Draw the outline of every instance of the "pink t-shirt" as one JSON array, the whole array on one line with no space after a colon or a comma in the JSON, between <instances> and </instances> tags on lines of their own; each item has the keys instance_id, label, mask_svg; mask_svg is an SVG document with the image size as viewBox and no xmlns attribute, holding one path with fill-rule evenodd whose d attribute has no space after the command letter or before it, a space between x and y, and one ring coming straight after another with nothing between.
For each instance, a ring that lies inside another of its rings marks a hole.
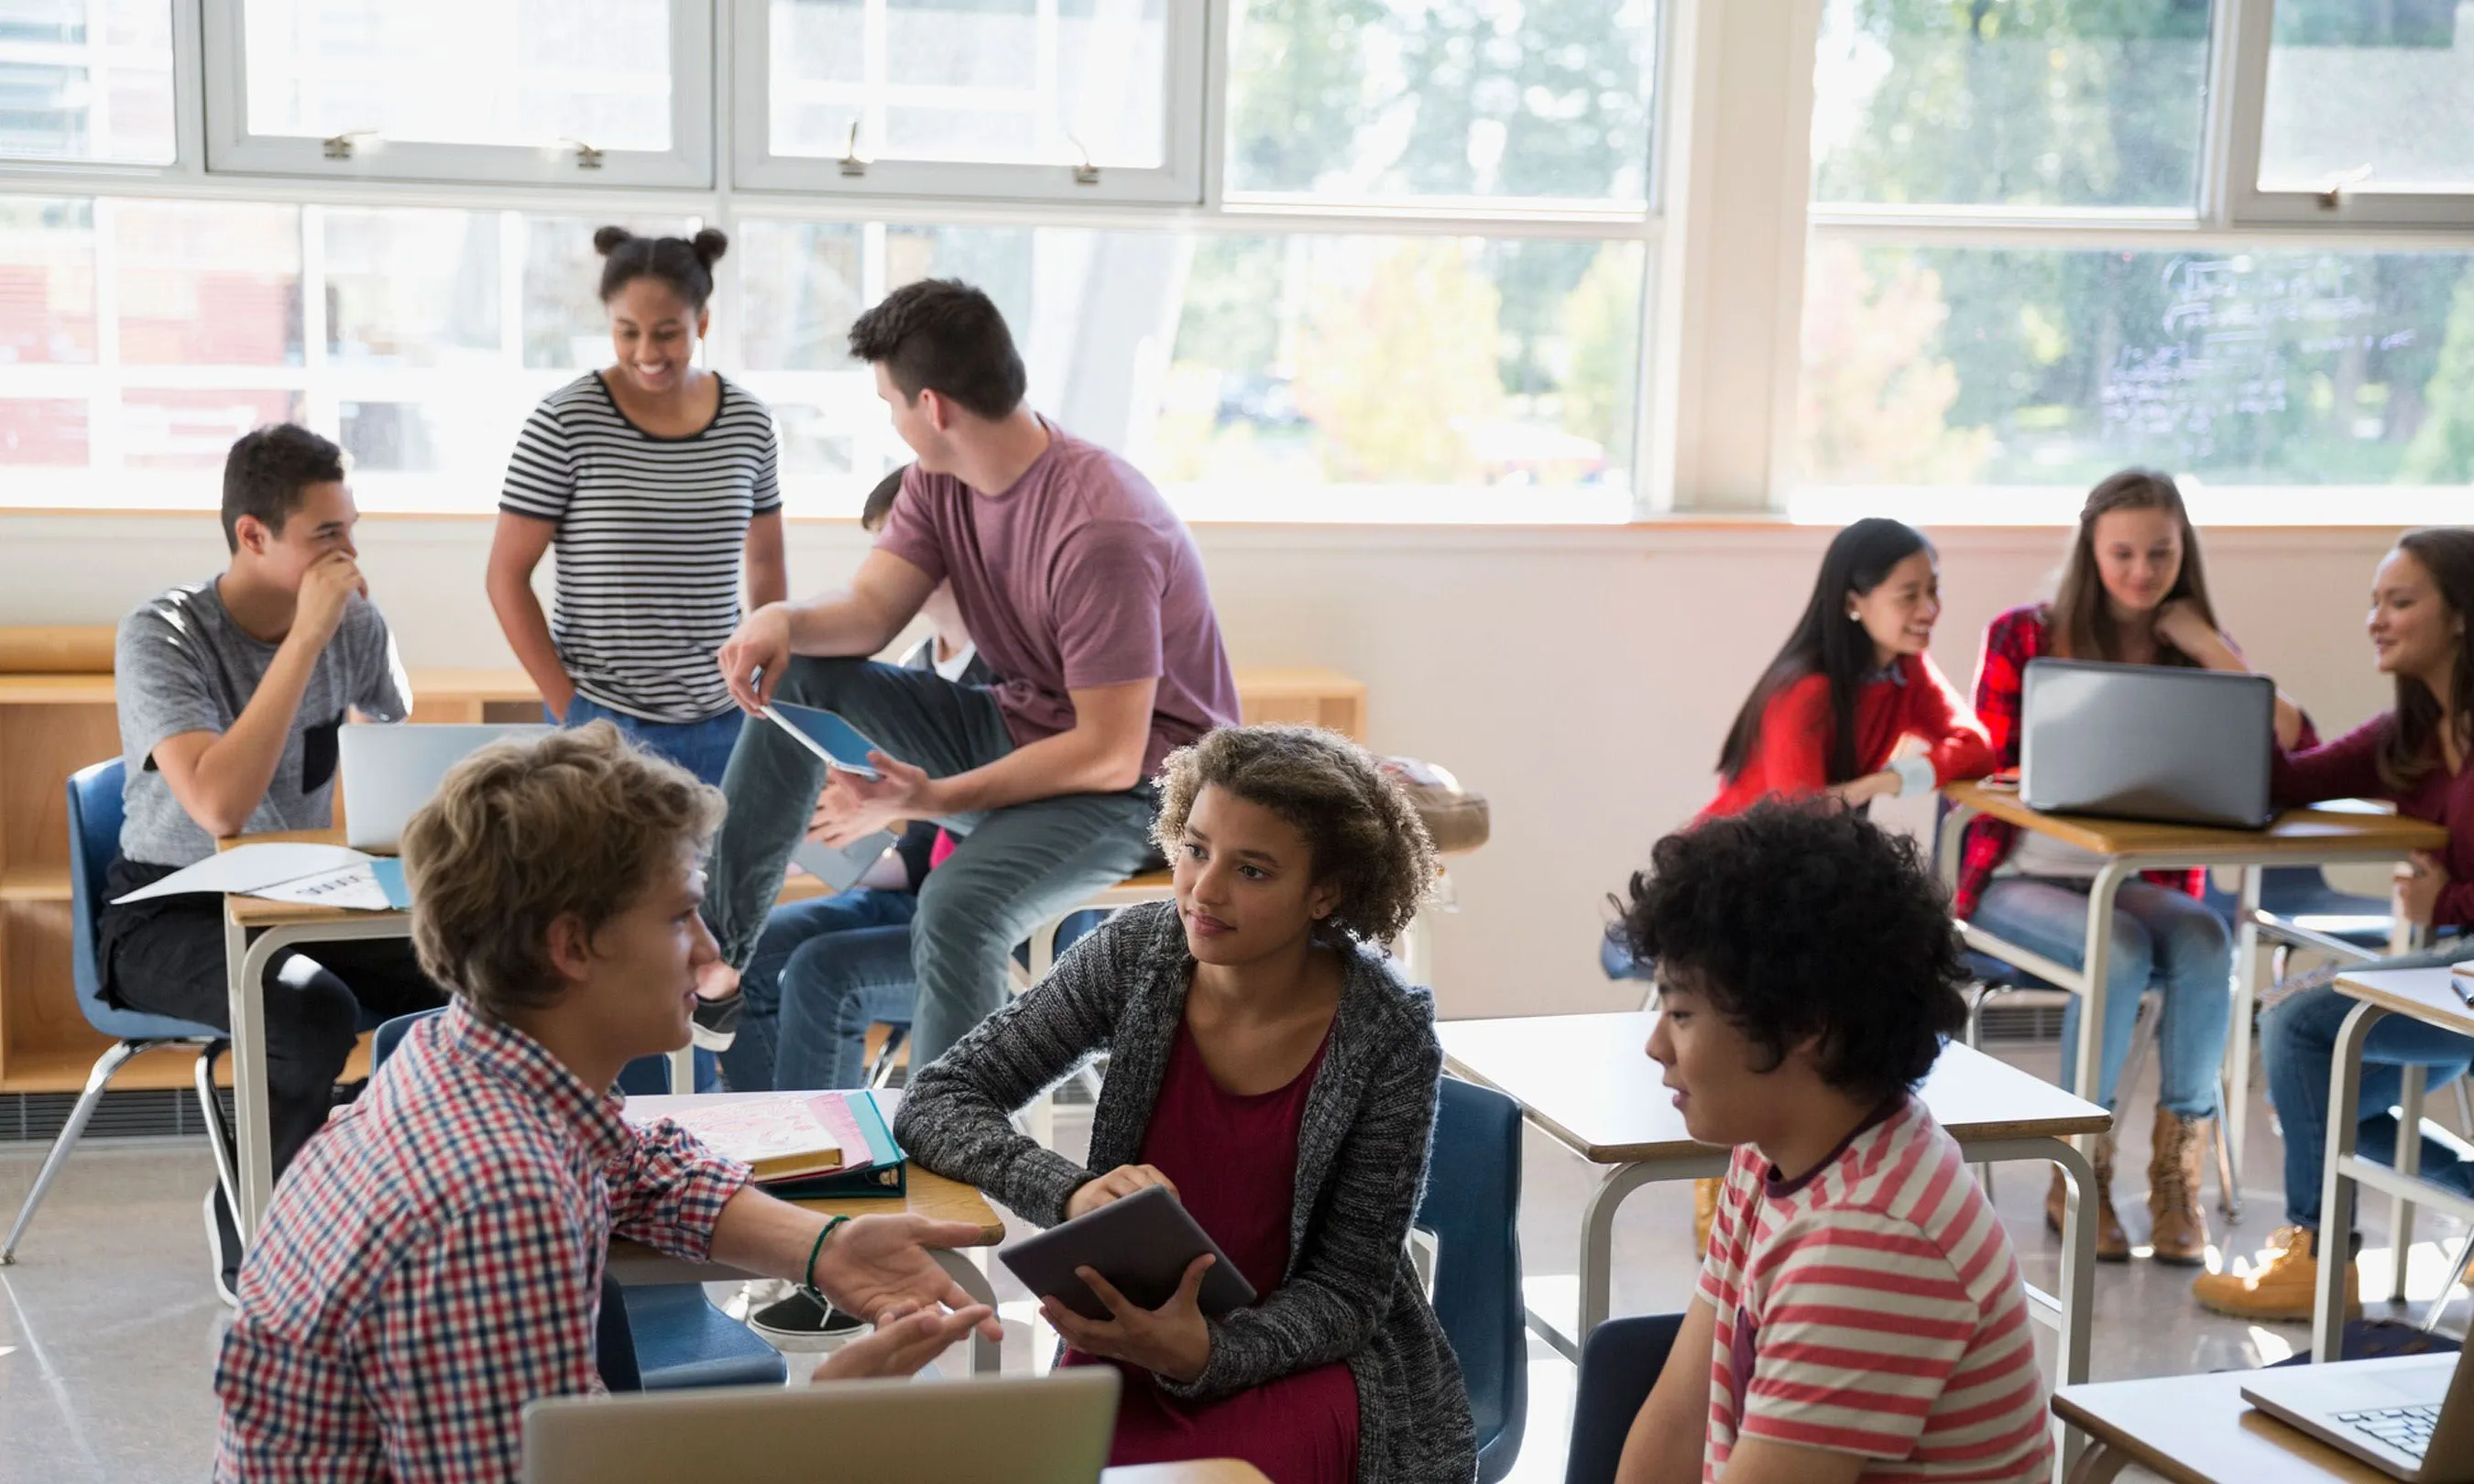
<instances>
[{"instance_id":1,"label":"pink t-shirt","mask_svg":"<svg viewBox=\"0 0 2474 1484\"><path fill-rule=\"evenodd\" d=\"M1168 752L1239 717L1236 691L1200 558L1188 530L1146 478L1123 460L1043 420L1052 443L1010 489L991 495L975 491L954 477L910 469L876 545L936 580L950 581L959 613L982 658L1000 678L993 690L1017 746L1068 730L1076 719L1069 690L1158 680L1144 767L1153 773Z\"/></svg>"}]
</instances>

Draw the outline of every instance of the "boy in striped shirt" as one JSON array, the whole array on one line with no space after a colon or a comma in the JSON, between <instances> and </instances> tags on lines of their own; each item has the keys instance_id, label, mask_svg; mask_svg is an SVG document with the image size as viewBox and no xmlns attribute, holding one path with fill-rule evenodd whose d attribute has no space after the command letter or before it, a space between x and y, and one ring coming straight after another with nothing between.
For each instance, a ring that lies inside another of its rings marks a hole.
<instances>
[{"instance_id":1,"label":"boy in striped shirt","mask_svg":"<svg viewBox=\"0 0 2474 1484\"><path fill-rule=\"evenodd\" d=\"M1639 958L1656 963L1661 1013L1647 1048L1696 1140L1734 1147L1696 1293L1674 1349L1626 1442L1618 1484L1848 1484L1854 1481L2014 1481L2051 1475L2050 1424L2019 1271L2010 1242L1954 1143L1911 1092L1963 1019L1963 970L1945 896L1912 845L1853 813L1773 802L1663 839L1632 887L1621 930Z\"/></svg>"}]
</instances>

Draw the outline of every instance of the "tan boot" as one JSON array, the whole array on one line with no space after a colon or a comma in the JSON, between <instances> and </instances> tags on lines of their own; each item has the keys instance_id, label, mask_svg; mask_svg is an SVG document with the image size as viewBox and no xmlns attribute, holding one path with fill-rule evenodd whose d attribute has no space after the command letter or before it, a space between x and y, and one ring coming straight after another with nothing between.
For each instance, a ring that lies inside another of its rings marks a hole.
<instances>
[{"instance_id":1,"label":"tan boot","mask_svg":"<svg viewBox=\"0 0 2474 1484\"><path fill-rule=\"evenodd\" d=\"M2097 1259L2105 1262L2128 1261L2130 1246L2112 1201L2111 1188L2116 1146L2114 1137L2108 1133L2098 1137L2094 1161L2097 1235ZM2054 1170L2046 1207L2046 1219L2049 1230L2058 1235L2063 1230L2069 1185L2059 1168Z\"/></svg>"},{"instance_id":2,"label":"tan boot","mask_svg":"<svg viewBox=\"0 0 2474 1484\"><path fill-rule=\"evenodd\" d=\"M2314 1318L2319 1264L2314 1253L2313 1233L2306 1228L2291 1226L2278 1229L2260 1257L2266 1259L2249 1274L2207 1273L2194 1280L2193 1295L2203 1307L2241 1319L2308 1321ZM2360 1314L2359 1277L2349 1262L2344 1280L2344 1311L2347 1318Z\"/></svg>"},{"instance_id":3,"label":"tan boot","mask_svg":"<svg viewBox=\"0 0 2474 1484\"><path fill-rule=\"evenodd\" d=\"M1722 1188L1722 1181L1715 1178L1704 1178L1693 1181L1695 1251L1705 1257L1708 1253L1711 1231Z\"/></svg>"},{"instance_id":4,"label":"tan boot","mask_svg":"<svg viewBox=\"0 0 2474 1484\"><path fill-rule=\"evenodd\" d=\"M2148 1170L2152 1257L2170 1265L2204 1266L2209 1234L2200 1193L2202 1153L2213 1136L2213 1119L2184 1118L2160 1107L2155 1113Z\"/></svg>"}]
</instances>

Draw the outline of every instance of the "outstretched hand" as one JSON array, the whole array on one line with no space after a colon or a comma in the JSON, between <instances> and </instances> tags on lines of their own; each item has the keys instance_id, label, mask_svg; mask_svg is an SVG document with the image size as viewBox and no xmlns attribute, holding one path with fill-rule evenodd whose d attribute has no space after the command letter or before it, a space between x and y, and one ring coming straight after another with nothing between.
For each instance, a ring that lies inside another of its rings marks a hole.
<instances>
[{"instance_id":1,"label":"outstretched hand","mask_svg":"<svg viewBox=\"0 0 2474 1484\"><path fill-rule=\"evenodd\" d=\"M966 1222L935 1222L912 1214L861 1217L846 1224L833 1234L816 1259L810 1279L835 1305L848 1312L867 1316L940 1307L958 1312L977 1309L975 1325L990 1340L1002 1339L1001 1326L936 1261L930 1249L965 1247L982 1240L980 1228Z\"/></svg>"}]
</instances>

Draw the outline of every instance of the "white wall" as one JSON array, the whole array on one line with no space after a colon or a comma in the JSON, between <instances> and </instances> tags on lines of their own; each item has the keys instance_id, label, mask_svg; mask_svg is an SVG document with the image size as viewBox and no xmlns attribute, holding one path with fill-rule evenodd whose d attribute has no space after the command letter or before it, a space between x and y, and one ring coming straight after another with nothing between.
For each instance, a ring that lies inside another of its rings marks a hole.
<instances>
[{"instance_id":1,"label":"white wall","mask_svg":"<svg viewBox=\"0 0 2474 1484\"><path fill-rule=\"evenodd\" d=\"M1736 704L1802 605L1827 529L1678 522L1613 529L1204 527L1199 532L1233 659L1241 665L1332 664L1369 682L1371 744L1444 763L1494 803L1493 842L1454 868L1461 909L1437 924L1438 993L1450 1017L1621 1008L1632 995L1601 979L1592 955L1604 899L1657 837L1707 801L1717 742ZM2223 530L2209 538L2210 577L2226 623L2256 663L2275 674L2325 728L2350 726L2385 704L2359 628L2370 569L2394 533L2365 529ZM131 515L0 515L0 624L105 623L156 588L217 571L224 554L212 517ZM512 664L480 591L487 518L372 517L362 527L363 564L412 664ZM1939 533L1947 608L1935 658L1963 688L1971 682L1981 626L2002 607L2037 595L2058 560L2063 535L2053 530L1976 528ZM790 535L793 591L826 586L854 566L863 540L853 525L796 523ZM1884 816L1912 824L1924 810L1903 802Z\"/></svg>"}]
</instances>

